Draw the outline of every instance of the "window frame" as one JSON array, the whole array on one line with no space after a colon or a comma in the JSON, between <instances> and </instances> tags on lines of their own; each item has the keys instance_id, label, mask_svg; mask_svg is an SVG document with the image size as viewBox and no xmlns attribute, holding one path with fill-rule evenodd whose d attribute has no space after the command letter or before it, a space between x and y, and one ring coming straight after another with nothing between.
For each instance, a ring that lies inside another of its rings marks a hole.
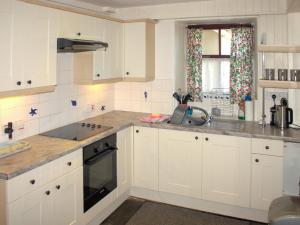
<instances>
[{"instance_id":1,"label":"window frame","mask_svg":"<svg viewBox=\"0 0 300 225\"><path fill-rule=\"evenodd\" d=\"M202 58L206 58L225 59L229 59L230 57L230 55L222 55L222 45L221 30L226 30L234 28L247 27L253 27L253 25L251 24L202 24L198 25L190 25L186 28L191 29L199 28L205 30L218 30L218 42L219 46L218 50L219 54L217 55L202 55Z\"/></svg>"}]
</instances>

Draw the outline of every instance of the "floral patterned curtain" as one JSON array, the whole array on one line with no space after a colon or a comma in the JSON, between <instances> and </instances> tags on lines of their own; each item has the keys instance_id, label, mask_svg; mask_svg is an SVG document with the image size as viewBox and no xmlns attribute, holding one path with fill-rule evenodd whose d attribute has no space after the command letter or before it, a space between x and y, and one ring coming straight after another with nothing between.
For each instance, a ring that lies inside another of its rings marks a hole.
<instances>
[{"instance_id":1,"label":"floral patterned curtain","mask_svg":"<svg viewBox=\"0 0 300 225\"><path fill-rule=\"evenodd\" d=\"M186 64L187 82L187 92L191 94L194 99L194 101L201 101L202 97L202 42L202 29L188 29L187 34L187 60Z\"/></svg>"},{"instance_id":2,"label":"floral patterned curtain","mask_svg":"<svg viewBox=\"0 0 300 225\"><path fill-rule=\"evenodd\" d=\"M231 99L232 103L239 103L243 101L246 95L251 95L252 90L253 70L253 28L247 27L241 28L233 28L232 31L231 52L230 63L230 91Z\"/></svg>"}]
</instances>

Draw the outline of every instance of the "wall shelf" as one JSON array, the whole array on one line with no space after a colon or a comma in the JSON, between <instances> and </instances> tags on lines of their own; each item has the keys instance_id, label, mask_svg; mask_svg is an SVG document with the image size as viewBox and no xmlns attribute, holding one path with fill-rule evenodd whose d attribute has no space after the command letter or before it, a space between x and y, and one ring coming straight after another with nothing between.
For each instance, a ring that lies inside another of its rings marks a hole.
<instances>
[{"instance_id":1,"label":"wall shelf","mask_svg":"<svg viewBox=\"0 0 300 225\"><path fill-rule=\"evenodd\" d=\"M300 89L300 82L288 81L269 80L259 80L258 83L259 86L265 88L271 88L288 89Z\"/></svg>"},{"instance_id":2,"label":"wall shelf","mask_svg":"<svg viewBox=\"0 0 300 225\"><path fill-rule=\"evenodd\" d=\"M272 53L300 53L300 46L288 45L259 45L257 48L258 53L259 52Z\"/></svg>"}]
</instances>

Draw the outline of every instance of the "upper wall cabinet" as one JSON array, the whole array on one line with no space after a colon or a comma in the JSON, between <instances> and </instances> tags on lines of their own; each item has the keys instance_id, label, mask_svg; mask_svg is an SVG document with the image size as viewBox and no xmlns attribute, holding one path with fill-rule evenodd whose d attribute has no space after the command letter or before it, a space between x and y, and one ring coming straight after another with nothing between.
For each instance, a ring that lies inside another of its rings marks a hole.
<instances>
[{"instance_id":1,"label":"upper wall cabinet","mask_svg":"<svg viewBox=\"0 0 300 225\"><path fill-rule=\"evenodd\" d=\"M1 1L0 5L1 29L2 44L0 44L1 54L0 52L1 78L5 78L6 82L0 84L0 96L12 95L22 93L27 90L31 90L30 93L36 93L53 90L56 83L56 57L57 47L56 42L59 24L57 18L56 10L51 10L47 8L29 4L18 1L10 1L12 5L9 4L8 1Z\"/></svg>"},{"instance_id":2,"label":"upper wall cabinet","mask_svg":"<svg viewBox=\"0 0 300 225\"><path fill-rule=\"evenodd\" d=\"M126 23L125 26L124 38L125 42L125 81L147 81L154 80L155 74L155 24L151 22L133 22L131 23Z\"/></svg>"},{"instance_id":3,"label":"upper wall cabinet","mask_svg":"<svg viewBox=\"0 0 300 225\"><path fill-rule=\"evenodd\" d=\"M60 37L68 38L73 39L97 40L100 40L103 32L103 27L101 26L101 22L102 20L96 18L68 12L64 12L61 14L61 18Z\"/></svg>"},{"instance_id":4,"label":"upper wall cabinet","mask_svg":"<svg viewBox=\"0 0 300 225\"><path fill-rule=\"evenodd\" d=\"M0 82L0 91L4 91L12 89L13 85L12 74L12 68L11 70L12 63L11 59L12 55L11 53L12 45L13 16L12 7L12 1L8 0L4 0L0 1L0 28L1 26L0 33L1 38L0 47L0 78L2 82Z\"/></svg>"},{"instance_id":5,"label":"upper wall cabinet","mask_svg":"<svg viewBox=\"0 0 300 225\"><path fill-rule=\"evenodd\" d=\"M123 41L123 24L116 22L110 21L100 20L95 24L97 24L96 29L97 34L93 40L99 40L108 43L108 47L106 50L102 49L92 52L74 53L74 80L76 84L94 84L108 82L112 82L121 81L123 78L124 57L123 50L124 46Z\"/></svg>"}]
</instances>

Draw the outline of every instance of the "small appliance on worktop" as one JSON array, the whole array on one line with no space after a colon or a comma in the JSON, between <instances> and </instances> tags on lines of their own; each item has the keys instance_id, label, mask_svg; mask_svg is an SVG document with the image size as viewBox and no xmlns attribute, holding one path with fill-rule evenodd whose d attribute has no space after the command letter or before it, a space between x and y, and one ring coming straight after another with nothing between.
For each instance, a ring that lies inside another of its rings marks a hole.
<instances>
[{"instance_id":1,"label":"small appliance on worktop","mask_svg":"<svg viewBox=\"0 0 300 225\"><path fill-rule=\"evenodd\" d=\"M112 128L113 127L103 126L98 124L81 122L83 123L75 123L60 127L41 134L40 135L51 137L60 138L64 139L80 141L88 138L106 131Z\"/></svg>"}]
</instances>

